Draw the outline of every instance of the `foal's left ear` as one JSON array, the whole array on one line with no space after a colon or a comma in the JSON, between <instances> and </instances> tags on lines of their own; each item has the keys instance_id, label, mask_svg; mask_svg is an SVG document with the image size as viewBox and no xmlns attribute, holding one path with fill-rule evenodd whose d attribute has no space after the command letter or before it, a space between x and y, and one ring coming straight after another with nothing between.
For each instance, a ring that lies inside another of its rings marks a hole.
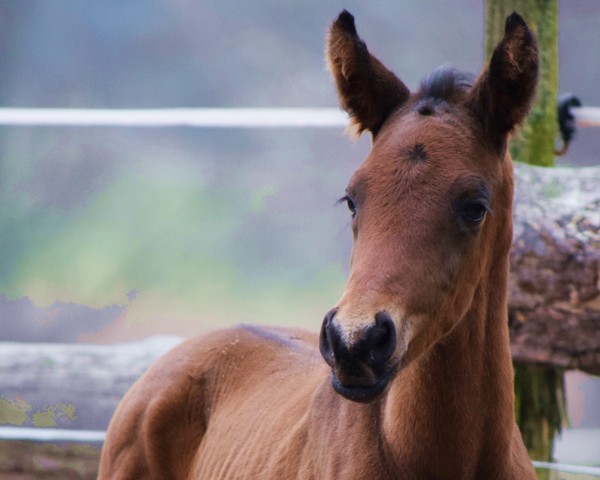
<instances>
[{"instance_id":1,"label":"foal's left ear","mask_svg":"<svg viewBox=\"0 0 600 480\"><path fill-rule=\"evenodd\" d=\"M340 14L337 20L331 25L327 42L327 60L329 68L336 82L340 104L343 109L347 111L358 135L367 129L375 135L389 114L398 106L406 101L410 94L408 88L376 58L370 54L364 42L358 37L354 22L354 17L344 9Z\"/></svg>"},{"instance_id":2,"label":"foal's left ear","mask_svg":"<svg viewBox=\"0 0 600 480\"><path fill-rule=\"evenodd\" d=\"M522 122L528 113L534 98L538 75L538 51L535 36L520 15L513 13L506 20L504 37L496 47L493 53L489 64L477 80L467 99L468 104L482 122L488 139L500 150L505 148L508 135L516 125Z\"/></svg>"}]
</instances>

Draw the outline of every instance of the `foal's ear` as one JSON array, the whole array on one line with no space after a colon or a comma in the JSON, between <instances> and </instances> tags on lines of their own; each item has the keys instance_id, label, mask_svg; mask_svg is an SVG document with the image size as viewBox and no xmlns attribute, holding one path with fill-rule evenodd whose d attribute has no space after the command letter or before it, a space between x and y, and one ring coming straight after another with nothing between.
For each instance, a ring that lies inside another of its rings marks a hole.
<instances>
[{"instance_id":1,"label":"foal's ear","mask_svg":"<svg viewBox=\"0 0 600 480\"><path fill-rule=\"evenodd\" d=\"M471 107L483 123L486 135L499 150L505 148L507 136L515 126L524 120L533 102L538 75L538 51L535 37L521 16L514 12L506 20L504 37L496 47L493 53L489 64L477 80L469 96L468 101Z\"/></svg>"},{"instance_id":2,"label":"foal's ear","mask_svg":"<svg viewBox=\"0 0 600 480\"><path fill-rule=\"evenodd\" d=\"M331 26L327 41L327 60L329 68L336 82L340 105L350 116L352 125L358 134L365 130L369 130L375 135L388 115L398 106L407 100L410 94L408 88L376 58L370 54L364 42L358 37L354 22L354 17L345 10L340 13L338 18Z\"/></svg>"}]
</instances>

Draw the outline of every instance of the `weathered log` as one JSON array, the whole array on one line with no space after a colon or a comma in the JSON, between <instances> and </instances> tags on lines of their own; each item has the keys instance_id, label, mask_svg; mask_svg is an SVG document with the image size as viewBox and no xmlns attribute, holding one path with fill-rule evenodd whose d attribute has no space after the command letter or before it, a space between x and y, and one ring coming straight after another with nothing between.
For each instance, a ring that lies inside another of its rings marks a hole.
<instances>
[{"instance_id":1,"label":"weathered log","mask_svg":"<svg viewBox=\"0 0 600 480\"><path fill-rule=\"evenodd\" d=\"M515 200L514 240L510 259L511 267L509 290L509 316L513 357L518 360L545 363L569 369L578 368L597 375L600 371L600 168L542 168L517 164L516 168L517 184Z\"/></svg>"},{"instance_id":2,"label":"weathered log","mask_svg":"<svg viewBox=\"0 0 600 480\"><path fill-rule=\"evenodd\" d=\"M72 429L105 430L117 404L128 389L153 361L182 339L175 337L153 337L143 341L112 345L18 343L6 342L0 343L0 425L11 425L25 427L52 427Z\"/></svg>"}]
</instances>

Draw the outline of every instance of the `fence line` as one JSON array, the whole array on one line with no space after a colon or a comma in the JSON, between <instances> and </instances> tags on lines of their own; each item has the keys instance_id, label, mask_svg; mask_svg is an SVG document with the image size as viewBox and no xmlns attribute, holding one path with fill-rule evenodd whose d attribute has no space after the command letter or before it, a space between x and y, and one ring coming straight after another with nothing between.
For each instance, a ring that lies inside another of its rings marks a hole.
<instances>
[{"instance_id":1,"label":"fence line","mask_svg":"<svg viewBox=\"0 0 600 480\"><path fill-rule=\"evenodd\" d=\"M577 126L582 128L589 127L600 127L600 107L571 107L570 112L574 115Z\"/></svg>"},{"instance_id":2,"label":"fence line","mask_svg":"<svg viewBox=\"0 0 600 480\"><path fill-rule=\"evenodd\" d=\"M155 109L66 109L44 108L0 108L0 125L27 126L69 126L73 127L90 126L135 127L182 127L247 128L314 128L343 127L348 124L348 116L337 108L177 108ZM570 111L575 118L576 125L581 128L590 127L600 127L600 107L571 107Z\"/></svg>"},{"instance_id":3,"label":"fence line","mask_svg":"<svg viewBox=\"0 0 600 480\"><path fill-rule=\"evenodd\" d=\"M178 108L156 109L80 109L0 108L0 125L35 126L106 126L129 127L207 127L260 128L289 127L293 128L306 127L342 127L348 124L347 115L338 109L330 108Z\"/></svg>"},{"instance_id":4,"label":"fence line","mask_svg":"<svg viewBox=\"0 0 600 480\"><path fill-rule=\"evenodd\" d=\"M49 442L64 442L87 443L103 443L106 433L103 431L79 430L67 429L45 428L40 427L36 428L14 427L0 426L0 440L18 441Z\"/></svg>"},{"instance_id":5,"label":"fence line","mask_svg":"<svg viewBox=\"0 0 600 480\"><path fill-rule=\"evenodd\" d=\"M565 473L585 474L591 476L600 477L600 467L593 467L578 465L565 464L557 463L553 463L538 461L532 461L534 467L538 468L551 470L558 471Z\"/></svg>"}]
</instances>

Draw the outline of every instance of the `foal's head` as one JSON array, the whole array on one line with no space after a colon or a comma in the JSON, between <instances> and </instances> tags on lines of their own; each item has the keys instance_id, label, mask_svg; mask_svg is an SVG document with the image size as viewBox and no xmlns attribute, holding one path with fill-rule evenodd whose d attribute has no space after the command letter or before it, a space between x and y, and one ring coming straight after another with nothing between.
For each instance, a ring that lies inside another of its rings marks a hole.
<instances>
[{"instance_id":1,"label":"foal's head","mask_svg":"<svg viewBox=\"0 0 600 480\"><path fill-rule=\"evenodd\" d=\"M538 60L535 39L522 18L514 12L507 20L504 37L495 50L488 67L474 80L451 69L439 69L425 80L418 91L413 93L390 71L371 55L357 34L352 15L344 11L332 25L328 40L327 59L337 86L341 106L348 112L357 132L370 131L373 139L372 151L351 178L344 198L351 212L354 241L350 273L345 291L337 306L326 315L321 332L321 353L333 370L333 385L337 392L352 400L369 401L382 393L394 375L446 335L466 316L475 298L490 292L495 287L490 279L494 270L506 270L506 258L511 244L512 168L507 152L508 135L515 126L524 119L533 97L537 78Z\"/></svg>"}]
</instances>

